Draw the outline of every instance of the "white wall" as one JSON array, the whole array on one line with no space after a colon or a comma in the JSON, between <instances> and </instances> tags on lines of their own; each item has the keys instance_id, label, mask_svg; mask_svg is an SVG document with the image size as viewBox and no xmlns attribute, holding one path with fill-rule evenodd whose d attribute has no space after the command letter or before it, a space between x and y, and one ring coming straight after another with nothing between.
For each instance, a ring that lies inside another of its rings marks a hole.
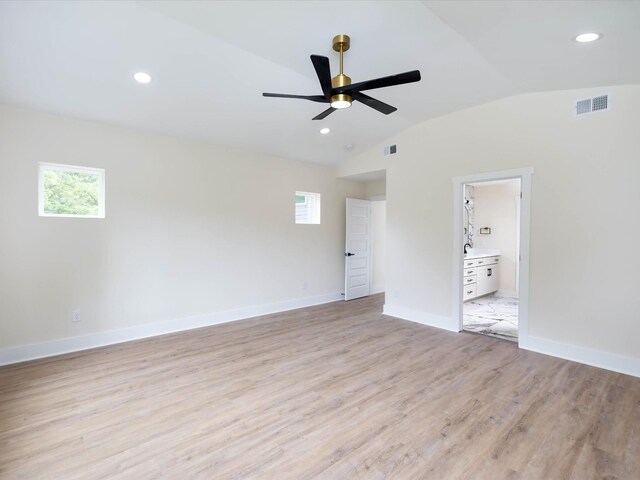
<instances>
[{"instance_id":1,"label":"white wall","mask_svg":"<svg viewBox=\"0 0 640 480\"><path fill-rule=\"evenodd\" d=\"M345 196L363 197L364 185L337 179L333 168L270 157L194 141L145 133L10 107L0 107L0 348L16 346L249 307L298 300L300 305L339 296L343 287ZM42 218L37 215L37 168L40 161L106 168L106 219ZM294 225L294 192L298 190L322 193L322 225ZM72 309L81 309L82 322L70 323Z\"/></svg>"},{"instance_id":2,"label":"white wall","mask_svg":"<svg viewBox=\"0 0 640 480\"><path fill-rule=\"evenodd\" d=\"M380 180L378 181L373 181L365 183L365 197L371 197L384 196L386 192L386 180Z\"/></svg>"},{"instance_id":3,"label":"white wall","mask_svg":"<svg viewBox=\"0 0 640 480\"><path fill-rule=\"evenodd\" d=\"M386 200L377 200L371 202L371 225L372 247L372 276L371 287L372 293L379 293L385 291L385 256L386 208Z\"/></svg>"},{"instance_id":4,"label":"white wall","mask_svg":"<svg viewBox=\"0 0 640 480\"><path fill-rule=\"evenodd\" d=\"M506 183L487 185L477 184L474 189L475 239L475 247L482 248L498 249L501 253L499 268L499 289L503 294L515 295L516 291L516 225L517 209L516 198L520 193L519 180L512 180ZM491 227L491 234L480 234L481 227Z\"/></svg>"},{"instance_id":5,"label":"white wall","mask_svg":"<svg viewBox=\"0 0 640 480\"><path fill-rule=\"evenodd\" d=\"M383 142L341 166L338 171L339 176L387 169L387 231L386 305L405 316L433 324L456 324L452 311L452 201L452 177L523 167L534 167L532 202L529 336L548 345L569 345L579 355L601 352L610 359L621 358L640 374L640 328L636 273L640 268L640 256L632 254L640 234L640 216L631 214L640 204L640 190L637 185L640 174L640 85L625 86L520 95L427 121ZM609 111L575 118L573 109L576 99L610 92L613 108ZM382 145L397 142L399 153L391 158L381 156Z\"/></svg>"}]
</instances>

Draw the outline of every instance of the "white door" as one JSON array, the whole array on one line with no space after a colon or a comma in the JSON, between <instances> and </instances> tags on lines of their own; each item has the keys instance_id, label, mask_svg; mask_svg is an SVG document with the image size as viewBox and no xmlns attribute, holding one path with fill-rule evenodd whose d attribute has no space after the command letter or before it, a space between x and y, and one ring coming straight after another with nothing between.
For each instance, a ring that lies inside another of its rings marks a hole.
<instances>
[{"instance_id":1,"label":"white door","mask_svg":"<svg viewBox=\"0 0 640 480\"><path fill-rule=\"evenodd\" d=\"M345 301L370 295L371 259L370 217L371 211L371 201L365 200L346 198L346 239L345 262Z\"/></svg>"}]
</instances>

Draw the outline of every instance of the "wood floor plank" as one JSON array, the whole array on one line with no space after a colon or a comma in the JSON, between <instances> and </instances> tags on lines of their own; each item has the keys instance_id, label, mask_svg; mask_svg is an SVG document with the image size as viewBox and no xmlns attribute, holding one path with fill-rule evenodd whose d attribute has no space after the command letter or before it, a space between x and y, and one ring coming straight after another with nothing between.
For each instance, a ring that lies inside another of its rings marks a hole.
<instances>
[{"instance_id":1,"label":"wood floor plank","mask_svg":"<svg viewBox=\"0 0 640 480\"><path fill-rule=\"evenodd\" d=\"M480 479L640 479L640 379L518 349L513 343L476 335L443 331L382 315L383 295L313 307L50 358L0 368L0 479L213 479L343 480Z\"/></svg>"}]
</instances>

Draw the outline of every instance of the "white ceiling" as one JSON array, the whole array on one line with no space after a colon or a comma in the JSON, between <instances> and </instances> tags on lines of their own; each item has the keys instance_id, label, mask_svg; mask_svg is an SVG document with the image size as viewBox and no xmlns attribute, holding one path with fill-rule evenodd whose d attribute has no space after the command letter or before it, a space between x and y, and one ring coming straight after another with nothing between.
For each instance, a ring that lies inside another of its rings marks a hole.
<instances>
[{"instance_id":1,"label":"white ceiling","mask_svg":"<svg viewBox=\"0 0 640 480\"><path fill-rule=\"evenodd\" d=\"M380 1L239 1L44 2L0 1L0 101L12 104L151 131L191 137L280 156L328 164L337 163L398 132L424 120L514 94L544 90L640 83L640 62L635 61L640 43L640 1L590 1L518 2ZM310 121L327 106L300 100L263 98L262 91L318 95L321 91L308 55L315 54L330 56L333 75L338 71L337 55L331 48L331 37L342 32L352 36L351 50L345 54L345 71L355 82L416 69L422 72L422 82L366 92L399 109L388 117L358 103L321 121ZM605 34L596 44L580 45L571 40L577 33L594 30ZM151 74L155 80L145 87L132 81L132 73L142 70ZM317 131L327 125L332 131L323 137ZM356 145L351 151L344 150L346 144Z\"/></svg>"}]
</instances>

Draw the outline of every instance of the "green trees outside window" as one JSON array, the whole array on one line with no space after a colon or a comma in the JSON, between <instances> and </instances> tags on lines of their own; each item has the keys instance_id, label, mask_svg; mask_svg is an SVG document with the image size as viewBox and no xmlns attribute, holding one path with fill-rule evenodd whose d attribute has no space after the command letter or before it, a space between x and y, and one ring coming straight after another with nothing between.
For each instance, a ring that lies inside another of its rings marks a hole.
<instances>
[{"instance_id":1,"label":"green trees outside window","mask_svg":"<svg viewBox=\"0 0 640 480\"><path fill-rule=\"evenodd\" d=\"M40 164L40 189L39 193L40 215L45 216L58 216L104 217L104 170L81 167L73 167L62 165Z\"/></svg>"},{"instance_id":2,"label":"green trees outside window","mask_svg":"<svg viewBox=\"0 0 640 480\"><path fill-rule=\"evenodd\" d=\"M58 214L89 215L94 216L99 214L99 175L95 174L65 171L48 170L44 171L44 212L48 214Z\"/></svg>"}]
</instances>

